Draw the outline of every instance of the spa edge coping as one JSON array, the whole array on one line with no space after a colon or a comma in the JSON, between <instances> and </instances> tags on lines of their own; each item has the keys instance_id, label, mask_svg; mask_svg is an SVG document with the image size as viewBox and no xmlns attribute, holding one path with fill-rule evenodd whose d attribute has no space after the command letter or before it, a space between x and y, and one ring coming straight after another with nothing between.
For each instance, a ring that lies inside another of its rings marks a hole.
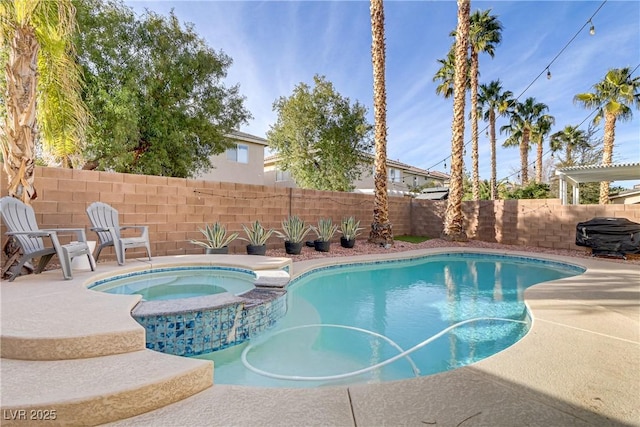
<instances>
[{"instance_id":1,"label":"spa edge coping","mask_svg":"<svg viewBox=\"0 0 640 427\"><path fill-rule=\"evenodd\" d=\"M289 283L292 261L288 258L276 258L272 257L256 260L256 256L241 255L241 260L232 259L227 255L205 255L212 258L204 262L200 259L194 260L182 258L172 261L163 260L158 262L139 260L143 264L108 273L95 274L83 284L87 289L92 291L91 287L94 283L114 277L120 277L132 273L151 272L164 269L175 269L195 267L227 268L243 270L254 275L254 288L240 295L235 295L227 292L211 295L181 299L146 301L140 296L140 300L130 313L136 317L186 313L195 311L208 310L243 304L248 307L254 306L277 298L283 294L285 286Z\"/></svg>"}]
</instances>

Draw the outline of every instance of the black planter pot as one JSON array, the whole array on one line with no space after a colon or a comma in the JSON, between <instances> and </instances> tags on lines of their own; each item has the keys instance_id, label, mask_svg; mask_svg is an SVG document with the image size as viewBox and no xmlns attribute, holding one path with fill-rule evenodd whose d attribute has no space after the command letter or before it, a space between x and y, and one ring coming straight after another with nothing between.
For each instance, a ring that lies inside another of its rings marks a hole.
<instances>
[{"instance_id":1,"label":"black planter pot","mask_svg":"<svg viewBox=\"0 0 640 427\"><path fill-rule=\"evenodd\" d=\"M355 238L351 239L348 239L343 236L340 240L342 248L353 248L355 244Z\"/></svg>"},{"instance_id":2,"label":"black planter pot","mask_svg":"<svg viewBox=\"0 0 640 427\"><path fill-rule=\"evenodd\" d=\"M206 248L205 251L206 254L228 254L229 250L228 246L224 246L226 247L218 248Z\"/></svg>"},{"instance_id":3,"label":"black planter pot","mask_svg":"<svg viewBox=\"0 0 640 427\"><path fill-rule=\"evenodd\" d=\"M284 242L285 246L285 250L287 254L297 255L301 253L302 248L303 244L302 242L292 242L286 241Z\"/></svg>"},{"instance_id":4,"label":"black planter pot","mask_svg":"<svg viewBox=\"0 0 640 427\"><path fill-rule=\"evenodd\" d=\"M265 245L261 245L257 246L253 245L248 245L246 246L247 250L247 254L252 255L265 255L266 253L266 243Z\"/></svg>"},{"instance_id":5,"label":"black planter pot","mask_svg":"<svg viewBox=\"0 0 640 427\"><path fill-rule=\"evenodd\" d=\"M314 242L314 246L316 251L325 252L329 252L330 248L330 241L326 241L316 240Z\"/></svg>"}]
</instances>

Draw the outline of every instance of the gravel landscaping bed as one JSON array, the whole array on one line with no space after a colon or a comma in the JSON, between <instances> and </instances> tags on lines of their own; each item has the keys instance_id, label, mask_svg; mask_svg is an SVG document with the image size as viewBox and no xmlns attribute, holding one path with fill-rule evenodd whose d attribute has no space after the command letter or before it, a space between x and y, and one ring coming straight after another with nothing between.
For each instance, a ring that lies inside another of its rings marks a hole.
<instances>
[{"instance_id":1,"label":"gravel landscaping bed","mask_svg":"<svg viewBox=\"0 0 640 427\"><path fill-rule=\"evenodd\" d=\"M421 243L410 243L397 240L390 248L386 249L382 246L369 243L364 239L358 239L353 249L342 248L339 242L331 243L330 252L320 252L311 247L304 246L300 255L286 255L284 248L275 250L271 249L267 251L266 256L283 257L290 257L294 262L311 259L333 257L401 252L410 250L431 248L452 247L485 248L490 249L502 249L526 252L558 255L581 258L592 258L590 249L578 250L566 250L524 246L509 245L472 240L465 242L452 242L439 239L431 239ZM636 255L625 259L609 257L598 257L599 260L629 264L640 264L640 256Z\"/></svg>"}]
</instances>

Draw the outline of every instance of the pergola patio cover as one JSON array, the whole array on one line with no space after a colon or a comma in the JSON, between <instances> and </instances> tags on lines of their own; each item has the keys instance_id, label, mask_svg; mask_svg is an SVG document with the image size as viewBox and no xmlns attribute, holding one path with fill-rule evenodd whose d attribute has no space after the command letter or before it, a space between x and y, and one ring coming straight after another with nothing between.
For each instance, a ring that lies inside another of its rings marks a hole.
<instances>
[{"instance_id":1,"label":"pergola patio cover","mask_svg":"<svg viewBox=\"0 0 640 427\"><path fill-rule=\"evenodd\" d=\"M612 181L637 180L640 179L640 163L625 163L621 164L599 165L578 166L568 167L557 169L555 174L559 177L560 192L560 196L562 204L567 204L567 183L571 184L572 190L572 204L579 204L579 183L593 182Z\"/></svg>"}]
</instances>

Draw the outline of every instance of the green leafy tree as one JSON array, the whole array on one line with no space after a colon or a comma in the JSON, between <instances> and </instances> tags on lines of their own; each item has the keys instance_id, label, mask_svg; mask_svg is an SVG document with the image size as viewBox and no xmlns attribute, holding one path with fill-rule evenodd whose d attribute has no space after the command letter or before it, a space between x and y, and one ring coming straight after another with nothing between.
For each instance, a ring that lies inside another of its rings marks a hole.
<instances>
[{"instance_id":1,"label":"green leafy tree","mask_svg":"<svg viewBox=\"0 0 640 427\"><path fill-rule=\"evenodd\" d=\"M88 137L85 169L114 170L119 172L178 177L191 177L211 167L210 156L221 153L231 145L227 135L251 118L237 85L228 87L223 83L232 61L230 57L207 46L190 24L182 25L173 13L166 17L148 11L138 18L131 9L118 1L78 0L78 20L81 30L77 42L80 63L83 67L86 84L85 99L93 116L92 129Z\"/></svg>"},{"instance_id":2,"label":"green leafy tree","mask_svg":"<svg viewBox=\"0 0 640 427\"><path fill-rule=\"evenodd\" d=\"M73 166L83 145L87 119L86 109L81 99L81 80L76 63L72 40L76 27L75 10L70 0L45 1L29 0L1 0L0 8L0 63L4 71L3 94L5 98L2 109L3 124L0 128L0 148L7 178L8 194L29 203L38 196L34 184L34 171L37 148L45 150L60 164L66 167ZM36 147L36 141L41 142L41 147Z\"/></svg>"},{"instance_id":3,"label":"green leafy tree","mask_svg":"<svg viewBox=\"0 0 640 427\"><path fill-rule=\"evenodd\" d=\"M532 181L527 184L527 185L513 189L512 191L507 192L504 196L505 199L541 199L552 198L549 184Z\"/></svg>"},{"instance_id":4,"label":"green leafy tree","mask_svg":"<svg viewBox=\"0 0 640 427\"><path fill-rule=\"evenodd\" d=\"M594 92L578 94L574 98L574 102L582 104L586 109L595 109L596 113L593 122L597 126L604 117L604 142L602 164L607 165L611 164L615 137L616 120L630 120L632 116L632 107L640 108L640 77L631 78L631 69L627 68L612 69L608 71L604 79L593 86ZM599 201L601 205L609 202L609 182L600 182L600 194Z\"/></svg>"},{"instance_id":5,"label":"green leafy tree","mask_svg":"<svg viewBox=\"0 0 640 427\"><path fill-rule=\"evenodd\" d=\"M463 201L474 201L472 178L468 173L465 173L463 182L464 190ZM491 184L490 180L480 180L479 185L479 200L491 200ZM496 184L496 197L500 199L505 199L509 191L508 190L506 184L506 180L502 180Z\"/></svg>"},{"instance_id":6,"label":"green leafy tree","mask_svg":"<svg viewBox=\"0 0 640 427\"><path fill-rule=\"evenodd\" d=\"M351 104L350 100L336 92L332 83L328 82L325 77L316 75L314 79L314 88L302 82L295 87L290 97L281 97L273 103L273 108L278 114L277 120L267 133L268 144L279 158L278 167L282 170L289 171L298 185L303 188L334 191L350 191L353 187L353 181L359 179L365 166L370 164L370 158L366 153L371 153L373 146L371 137L372 127L366 120L367 109L358 102Z\"/></svg>"}]
</instances>

